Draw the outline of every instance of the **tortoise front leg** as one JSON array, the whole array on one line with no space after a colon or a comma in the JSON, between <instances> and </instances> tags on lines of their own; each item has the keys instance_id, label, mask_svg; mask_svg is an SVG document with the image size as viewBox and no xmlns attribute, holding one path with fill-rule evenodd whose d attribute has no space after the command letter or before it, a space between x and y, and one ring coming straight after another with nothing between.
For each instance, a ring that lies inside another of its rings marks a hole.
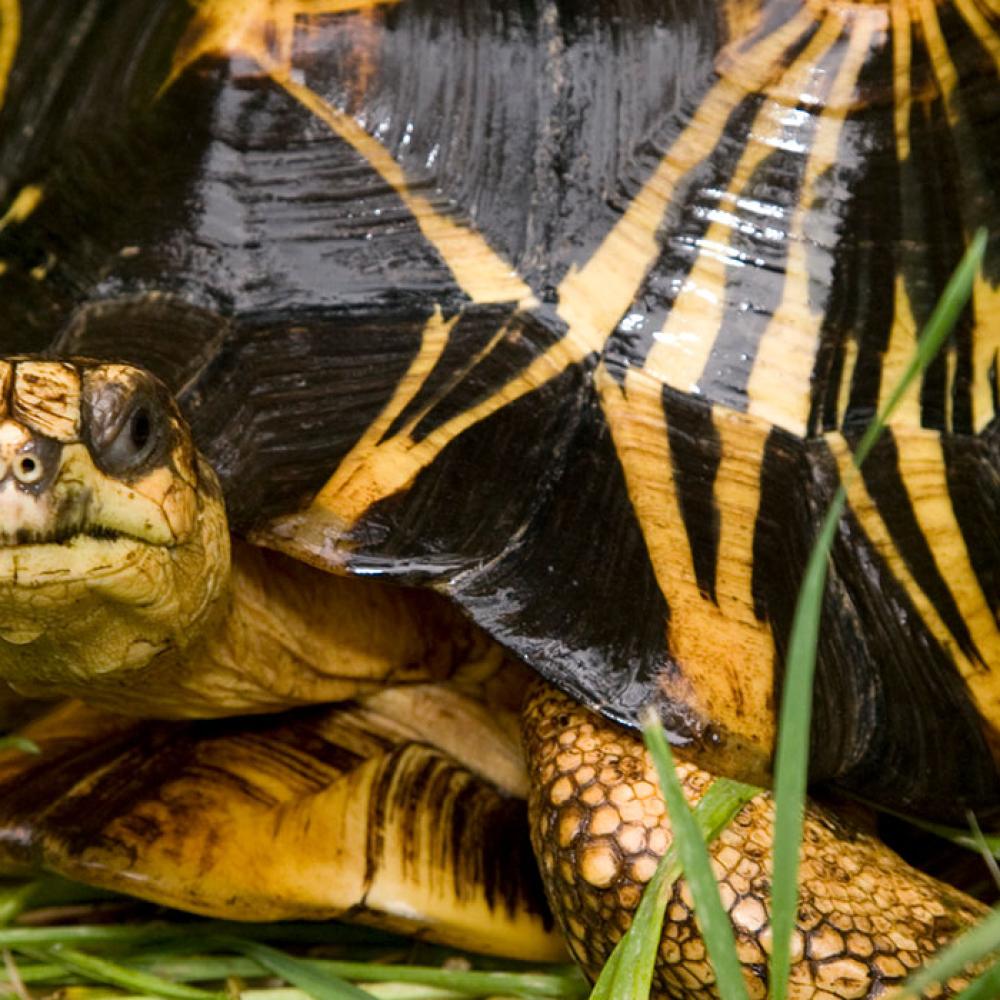
<instances>
[{"instance_id":1,"label":"tortoise front leg","mask_svg":"<svg viewBox=\"0 0 1000 1000\"><path fill-rule=\"evenodd\" d=\"M599 717L549 686L539 684L526 705L523 722L533 784L528 800L532 837L553 911L564 930L571 952L590 975L597 974L631 921L640 896L672 838L654 767L638 734ZM915 870L877 840L848 827L817 806L807 810L801 859L799 919L793 942L792 998L830 999L879 997L985 911L983 905ZM731 917L750 998L765 998L770 947L769 907L773 800L767 792L749 802L710 848L722 896ZM713 973L693 917L688 887L680 880L668 901L654 984L655 997L688 998L715 996ZM714 776L684 762L677 767L689 803L697 802Z\"/></svg>"}]
</instances>

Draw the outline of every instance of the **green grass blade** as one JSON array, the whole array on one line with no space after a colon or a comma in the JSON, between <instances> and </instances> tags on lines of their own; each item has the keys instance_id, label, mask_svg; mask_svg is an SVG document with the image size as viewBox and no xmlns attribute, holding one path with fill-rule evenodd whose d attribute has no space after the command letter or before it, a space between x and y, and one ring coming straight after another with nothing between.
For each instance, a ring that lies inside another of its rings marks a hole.
<instances>
[{"instance_id":1,"label":"green grass blade","mask_svg":"<svg viewBox=\"0 0 1000 1000\"><path fill-rule=\"evenodd\" d=\"M297 982L282 969L277 968L276 962L295 963L299 971L322 978L325 982L335 978L339 980L364 980L368 982L393 982L434 987L474 996L514 995L528 997L566 998L586 996L586 987L581 974L575 968L560 975L547 975L543 973L516 973L455 970L402 964L379 965L371 963L331 960L312 960L296 958L257 943L233 941L232 946L259 963L270 972L281 976L300 988L310 992L302 982Z\"/></svg>"},{"instance_id":2,"label":"green grass blade","mask_svg":"<svg viewBox=\"0 0 1000 1000\"><path fill-rule=\"evenodd\" d=\"M939 837L957 846L979 853L984 846L995 858L1000 858L1000 834L992 834L980 833L978 837L971 830L920 819L858 796L859 801L881 812L895 817L914 827Z\"/></svg>"},{"instance_id":3,"label":"green grass blade","mask_svg":"<svg viewBox=\"0 0 1000 1000\"><path fill-rule=\"evenodd\" d=\"M39 747L31 740L19 735L6 735L0 737L0 750L15 749L25 753L37 755L41 752Z\"/></svg>"},{"instance_id":4,"label":"green grass blade","mask_svg":"<svg viewBox=\"0 0 1000 1000\"><path fill-rule=\"evenodd\" d=\"M39 890L40 882L32 881L0 891L0 927L7 926L23 912L34 899Z\"/></svg>"},{"instance_id":5,"label":"green grass blade","mask_svg":"<svg viewBox=\"0 0 1000 1000\"><path fill-rule=\"evenodd\" d=\"M695 916L709 955L721 1000L747 1000L747 991L736 949L731 922L721 900L715 875L712 869L704 836L684 796L666 736L657 716L651 710L643 721L643 735L656 767L674 834L679 859L695 903ZM743 790L744 802L755 795L758 790L729 781L730 786Z\"/></svg>"},{"instance_id":6,"label":"green grass blade","mask_svg":"<svg viewBox=\"0 0 1000 1000\"><path fill-rule=\"evenodd\" d=\"M770 996L775 1000L784 1000L791 966L791 937L795 924L798 896L798 865L804 810L812 704L812 687L820 613L827 569L826 559L845 503L845 496L842 487L837 493L822 526L801 586L788 652L775 769L775 816L771 907L772 949L769 974Z\"/></svg>"},{"instance_id":7,"label":"green grass blade","mask_svg":"<svg viewBox=\"0 0 1000 1000\"><path fill-rule=\"evenodd\" d=\"M62 945L55 945L42 952L49 960L94 981L111 984L135 992L145 993L174 1000L227 1000L225 993L212 992L173 982L148 973L126 967L116 962L90 955Z\"/></svg>"},{"instance_id":8,"label":"green grass blade","mask_svg":"<svg viewBox=\"0 0 1000 1000\"><path fill-rule=\"evenodd\" d=\"M959 993L955 1000L995 1000L1000 994L1000 963L994 965Z\"/></svg>"},{"instance_id":9,"label":"green grass blade","mask_svg":"<svg viewBox=\"0 0 1000 1000\"><path fill-rule=\"evenodd\" d=\"M39 927L0 927L0 947L43 946L55 944L76 944L122 946L148 946L156 942L188 942L193 950L202 949L206 936L235 935L244 940L263 937L272 942L277 941L304 945L323 944L359 945L374 943L406 943L407 939L384 932L362 927L333 923L244 924L224 921L159 921L144 924L43 926Z\"/></svg>"},{"instance_id":10,"label":"green grass blade","mask_svg":"<svg viewBox=\"0 0 1000 1000\"><path fill-rule=\"evenodd\" d=\"M73 925L45 927L10 927L0 928L0 947L18 948L24 946L36 947L57 944L140 944L162 935L162 930L154 925Z\"/></svg>"},{"instance_id":11,"label":"green grass blade","mask_svg":"<svg viewBox=\"0 0 1000 1000\"><path fill-rule=\"evenodd\" d=\"M977 849L993 880L995 887L1000 888L1000 867L995 856L980 827L976 816L971 810L967 810L967 817L970 827L971 834Z\"/></svg>"},{"instance_id":12,"label":"green grass blade","mask_svg":"<svg viewBox=\"0 0 1000 1000\"><path fill-rule=\"evenodd\" d=\"M372 995L375 1000L463 1000L462 994L428 987L400 983L372 984ZM115 990L90 987L71 986L59 991L54 1000L155 1000L148 995L140 994L126 994ZM293 987L272 987L274 988L241 990L238 995L241 1000L310 1000L308 993ZM20 1000L14 995L0 992L0 1000ZM235 1000L232 995L228 1000Z\"/></svg>"},{"instance_id":13,"label":"green grass blade","mask_svg":"<svg viewBox=\"0 0 1000 1000\"><path fill-rule=\"evenodd\" d=\"M356 981L377 982L392 982L427 986L473 996L496 996L500 995L539 998L581 998L587 995L586 984L581 973L575 967L560 974L530 973L515 973L449 969L404 964L382 965L370 963L329 960L310 960L303 963L321 972Z\"/></svg>"},{"instance_id":14,"label":"green grass blade","mask_svg":"<svg viewBox=\"0 0 1000 1000\"><path fill-rule=\"evenodd\" d=\"M288 954L261 943L234 938L230 941L225 941L226 945L258 962L261 966L309 995L315 1000L372 1000L372 994L342 979Z\"/></svg>"},{"instance_id":15,"label":"green grass blade","mask_svg":"<svg viewBox=\"0 0 1000 1000\"><path fill-rule=\"evenodd\" d=\"M504 972L452 969L439 967L321 959L297 959L320 973L354 981L393 983L431 988L456 996L509 996L579 1000L587 996L588 988L581 972L574 966L557 967L551 972ZM137 970L176 982L204 982L221 981L233 977L250 980L272 975L271 971L252 958L239 955L202 955L179 957L151 956L144 954L118 958L116 963L129 970ZM31 962L18 965L23 982L70 985L79 981L79 977L63 966L50 962ZM47 952L39 949L36 954L47 957Z\"/></svg>"},{"instance_id":16,"label":"green grass blade","mask_svg":"<svg viewBox=\"0 0 1000 1000\"><path fill-rule=\"evenodd\" d=\"M675 837L646 888L629 930L618 943L601 973L590 996L590 1000L644 1000L648 997L661 935L664 910L672 888L682 870L677 850ZM707 790L692 811L700 840L712 842L731 821L747 801L758 793L759 789L725 779L717 779Z\"/></svg>"},{"instance_id":17,"label":"green grass blade","mask_svg":"<svg viewBox=\"0 0 1000 1000\"><path fill-rule=\"evenodd\" d=\"M855 455L855 463L858 467L864 462L889 419L915 378L922 373L938 353L949 336L971 296L975 278L981 267L987 244L988 236L986 229L980 228L975 234L937 303L917 344L916 350L906 369L895 386L881 411L863 435Z\"/></svg>"},{"instance_id":18,"label":"green grass blade","mask_svg":"<svg viewBox=\"0 0 1000 1000\"><path fill-rule=\"evenodd\" d=\"M656 955L660 941L665 908L670 888L680 874L680 866L675 857L668 852L662 859L644 891L630 928L618 943L604 967L590 995L590 1000L646 1000L649 995Z\"/></svg>"},{"instance_id":19,"label":"green grass blade","mask_svg":"<svg viewBox=\"0 0 1000 1000\"><path fill-rule=\"evenodd\" d=\"M770 965L771 998L782 1000L786 997L791 961L791 938L794 928L798 895L798 864L805 799L812 706L812 692L821 610L830 550L846 500L845 486L840 486L825 517L809 559L800 590L788 648L775 763L775 793L776 811L774 839L771 914L773 947ZM944 343L968 300L985 251L986 230L978 230L946 288L920 338L912 360L884 406L861 439L854 456L855 467L863 463L913 380L924 370Z\"/></svg>"}]
</instances>

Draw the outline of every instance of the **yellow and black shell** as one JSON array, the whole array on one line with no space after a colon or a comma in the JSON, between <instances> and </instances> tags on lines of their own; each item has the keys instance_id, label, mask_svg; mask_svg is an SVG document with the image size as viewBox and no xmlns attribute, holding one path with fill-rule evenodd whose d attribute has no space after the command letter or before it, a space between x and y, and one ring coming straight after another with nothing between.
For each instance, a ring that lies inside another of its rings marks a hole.
<instances>
[{"instance_id":1,"label":"yellow and black shell","mask_svg":"<svg viewBox=\"0 0 1000 1000\"><path fill-rule=\"evenodd\" d=\"M200 445L220 474L237 531L328 569L434 586L543 674L588 705L627 722L653 700L675 734L733 773L767 775L794 599L816 528L863 432L910 360L917 336L976 227L1000 231L1000 10L994 0L621 0L454 0L213 0L137 3L37 1L4 20L0 59L0 326L4 352L59 351L142 362L176 389ZM813 773L895 806L943 815L1000 803L1000 632L999 236L994 235L972 297L945 349L910 392L849 496L832 554L818 663Z\"/></svg>"}]
</instances>

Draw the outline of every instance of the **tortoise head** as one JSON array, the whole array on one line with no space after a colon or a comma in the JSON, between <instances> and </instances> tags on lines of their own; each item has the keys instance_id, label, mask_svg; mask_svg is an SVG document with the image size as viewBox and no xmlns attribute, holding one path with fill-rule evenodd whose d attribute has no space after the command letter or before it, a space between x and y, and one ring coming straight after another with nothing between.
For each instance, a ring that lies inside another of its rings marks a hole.
<instances>
[{"instance_id":1,"label":"tortoise head","mask_svg":"<svg viewBox=\"0 0 1000 1000\"><path fill-rule=\"evenodd\" d=\"M187 645L208 627L222 604L229 570L229 540L222 497L213 471L201 457L167 389L149 373L131 366L82 360L62 361L18 358L0 361L0 675L25 695L81 694L100 679L101 686L135 685L140 672Z\"/></svg>"}]
</instances>

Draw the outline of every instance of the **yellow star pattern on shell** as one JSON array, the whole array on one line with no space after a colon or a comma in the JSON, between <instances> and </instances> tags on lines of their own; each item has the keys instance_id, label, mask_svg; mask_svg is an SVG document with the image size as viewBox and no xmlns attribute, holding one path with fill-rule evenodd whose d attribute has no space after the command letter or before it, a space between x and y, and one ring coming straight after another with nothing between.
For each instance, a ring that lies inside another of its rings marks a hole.
<instances>
[{"instance_id":1,"label":"yellow star pattern on shell","mask_svg":"<svg viewBox=\"0 0 1000 1000\"><path fill-rule=\"evenodd\" d=\"M268 74L275 76L287 74L291 69L293 45L296 28L301 26L302 20L315 16L365 12L395 5L400 0L197 0L195 16L175 52L170 74L164 85L165 90L190 66L206 55L224 56L245 55L257 61Z\"/></svg>"}]
</instances>

